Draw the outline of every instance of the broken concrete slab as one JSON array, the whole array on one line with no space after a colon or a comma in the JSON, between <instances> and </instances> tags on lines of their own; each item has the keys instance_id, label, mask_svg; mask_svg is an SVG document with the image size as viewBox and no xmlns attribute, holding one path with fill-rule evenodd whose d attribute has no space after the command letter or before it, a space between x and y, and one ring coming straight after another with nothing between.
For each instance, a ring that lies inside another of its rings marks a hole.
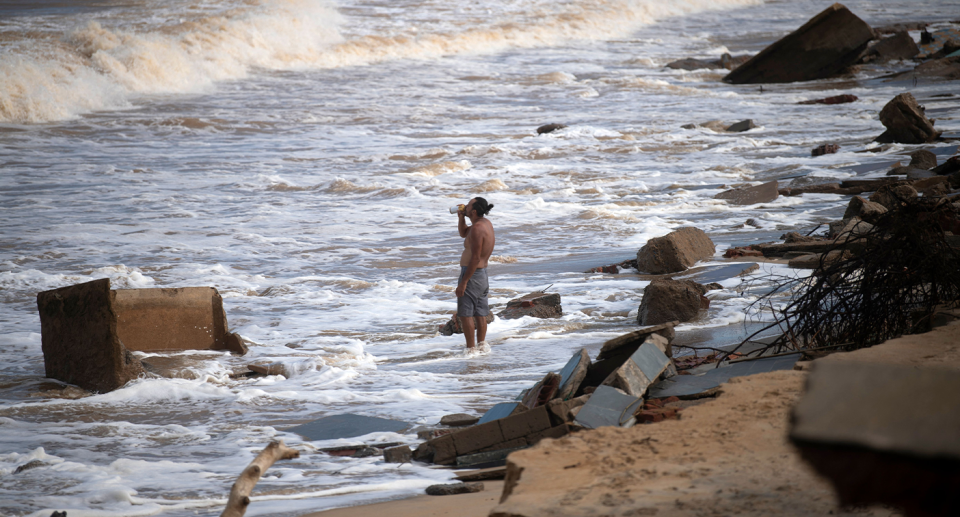
<instances>
[{"instance_id":1,"label":"broken concrete slab","mask_svg":"<svg viewBox=\"0 0 960 517\"><path fill-rule=\"evenodd\" d=\"M505 309L498 314L500 318L508 320L529 316L540 318L558 318L562 316L561 296L557 293L534 292L509 301Z\"/></svg>"},{"instance_id":2,"label":"broken concrete slab","mask_svg":"<svg viewBox=\"0 0 960 517\"><path fill-rule=\"evenodd\" d=\"M803 457L820 473L832 481L842 505L862 505L885 504L903 509L906 515L958 515L960 509L960 443L957 439L960 426L960 374L944 369L852 362L832 362L814 361L805 393L794 408L790 438L799 448Z\"/></svg>"},{"instance_id":3,"label":"broken concrete slab","mask_svg":"<svg viewBox=\"0 0 960 517\"><path fill-rule=\"evenodd\" d=\"M519 402L503 402L495 405L482 416L476 424L482 424L503 418L521 412L525 411L529 409Z\"/></svg>"},{"instance_id":4,"label":"broken concrete slab","mask_svg":"<svg viewBox=\"0 0 960 517\"><path fill-rule=\"evenodd\" d=\"M653 398L664 398L672 396L683 398L697 395L717 387L731 378L773 371L792 369L799 357L799 354L779 357L774 357L741 362L713 369L702 375L682 375L663 380L651 386L648 391L648 397Z\"/></svg>"},{"instance_id":5,"label":"broken concrete slab","mask_svg":"<svg viewBox=\"0 0 960 517\"><path fill-rule=\"evenodd\" d=\"M631 427L636 421L633 414L643 405L643 399L629 395L616 388L609 386L599 386L585 405L581 407L576 416L575 423L590 430L606 426Z\"/></svg>"},{"instance_id":6,"label":"broken concrete slab","mask_svg":"<svg viewBox=\"0 0 960 517\"><path fill-rule=\"evenodd\" d=\"M680 275L673 277L676 280L690 280L704 285L716 283L748 274L758 269L760 264L747 262L738 262L738 263L725 265L700 267Z\"/></svg>"},{"instance_id":7,"label":"broken concrete slab","mask_svg":"<svg viewBox=\"0 0 960 517\"><path fill-rule=\"evenodd\" d=\"M547 408L544 406L540 406L529 411L523 412L500 419L496 421L499 424L503 441L508 441L523 437L549 429L552 425Z\"/></svg>"},{"instance_id":8,"label":"broken concrete slab","mask_svg":"<svg viewBox=\"0 0 960 517\"><path fill-rule=\"evenodd\" d=\"M674 327L681 322L675 320L656 325L646 326L635 331L610 339L604 343L597 357L597 361L609 359L619 355L621 361L625 360L634 353L645 341L651 334L657 334L665 338L668 343L675 337ZM672 355L669 347L663 352L668 356Z\"/></svg>"},{"instance_id":9,"label":"broken concrete slab","mask_svg":"<svg viewBox=\"0 0 960 517\"><path fill-rule=\"evenodd\" d=\"M608 378L604 380L603 385L618 388L627 394L637 397L642 397L646 392L648 387L655 382L672 362L654 343L645 342L621 367L612 372Z\"/></svg>"},{"instance_id":10,"label":"broken concrete slab","mask_svg":"<svg viewBox=\"0 0 960 517\"><path fill-rule=\"evenodd\" d=\"M560 425L574 420L575 416L570 414L572 410L585 404L591 395L587 394L567 400L563 400L558 398L549 402L546 407L548 411L550 418L554 425Z\"/></svg>"},{"instance_id":11,"label":"broken concrete slab","mask_svg":"<svg viewBox=\"0 0 960 517\"><path fill-rule=\"evenodd\" d=\"M46 376L96 392L107 392L118 388L145 373L140 361L123 346L117 331L117 317L113 307L109 279L102 279L43 292L37 294L37 302L41 323L41 338Z\"/></svg>"},{"instance_id":12,"label":"broken concrete slab","mask_svg":"<svg viewBox=\"0 0 960 517\"><path fill-rule=\"evenodd\" d=\"M880 204L866 200L859 196L852 197L844 214L842 219L849 219L854 217L858 217L868 222L875 223L881 216L887 212L887 208Z\"/></svg>"},{"instance_id":13,"label":"broken concrete slab","mask_svg":"<svg viewBox=\"0 0 960 517\"><path fill-rule=\"evenodd\" d=\"M715 246L706 233L696 227L683 227L664 236L651 239L637 252L637 267L639 271L654 274L674 273L686 270L698 261L712 257L716 250Z\"/></svg>"},{"instance_id":14,"label":"broken concrete slab","mask_svg":"<svg viewBox=\"0 0 960 517\"><path fill-rule=\"evenodd\" d=\"M480 418L473 415L459 413L457 414L446 415L440 418L440 424L443 425L453 427L461 427L477 424Z\"/></svg>"},{"instance_id":15,"label":"broken concrete slab","mask_svg":"<svg viewBox=\"0 0 960 517\"><path fill-rule=\"evenodd\" d=\"M901 60L910 59L920 53L920 49L907 31L900 31L891 36L880 40L873 44L865 50L860 60L863 63L883 63L893 60Z\"/></svg>"},{"instance_id":16,"label":"broken concrete slab","mask_svg":"<svg viewBox=\"0 0 960 517\"><path fill-rule=\"evenodd\" d=\"M758 186L733 189L722 192L714 196L714 198L724 200L733 205L749 205L774 201L779 197L778 186L778 181L771 181Z\"/></svg>"},{"instance_id":17,"label":"broken concrete slab","mask_svg":"<svg viewBox=\"0 0 960 517\"><path fill-rule=\"evenodd\" d=\"M117 316L117 333L127 350L140 351L199 350L227 350L242 355L246 353L246 348L238 335L229 332L222 298L214 287L185 287L181 288L120 289L112 291L112 303Z\"/></svg>"},{"instance_id":18,"label":"broken concrete slab","mask_svg":"<svg viewBox=\"0 0 960 517\"><path fill-rule=\"evenodd\" d=\"M360 436L376 432L387 432L400 433L410 428L410 424L400 421L347 413L338 415L333 415L320 418L285 430L298 434L311 441L328 440Z\"/></svg>"},{"instance_id":19,"label":"broken concrete slab","mask_svg":"<svg viewBox=\"0 0 960 517\"><path fill-rule=\"evenodd\" d=\"M471 481L500 480L504 478L507 470L503 467L492 467L490 468L463 471L456 474L456 479L466 482Z\"/></svg>"},{"instance_id":20,"label":"broken concrete slab","mask_svg":"<svg viewBox=\"0 0 960 517\"><path fill-rule=\"evenodd\" d=\"M871 27L841 4L834 4L815 16L798 29L772 44L726 76L723 81L735 84L783 83L821 79L834 75L856 62L860 55L874 37Z\"/></svg>"},{"instance_id":21,"label":"broken concrete slab","mask_svg":"<svg viewBox=\"0 0 960 517\"><path fill-rule=\"evenodd\" d=\"M449 435L453 439L453 443L458 456L476 452L499 443L507 441L503 437L499 421L493 421L465 428Z\"/></svg>"},{"instance_id":22,"label":"broken concrete slab","mask_svg":"<svg viewBox=\"0 0 960 517\"><path fill-rule=\"evenodd\" d=\"M591 364L589 356L585 349L581 349L575 353L560 372L560 384L555 397L561 400L566 400L572 397L577 391L584 379Z\"/></svg>"}]
</instances>

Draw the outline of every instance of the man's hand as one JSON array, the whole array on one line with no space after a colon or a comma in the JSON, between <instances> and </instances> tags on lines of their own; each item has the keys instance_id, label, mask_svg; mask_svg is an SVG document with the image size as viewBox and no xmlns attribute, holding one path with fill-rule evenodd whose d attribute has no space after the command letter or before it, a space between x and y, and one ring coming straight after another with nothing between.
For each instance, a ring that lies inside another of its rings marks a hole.
<instances>
[{"instance_id":1,"label":"man's hand","mask_svg":"<svg viewBox=\"0 0 960 517\"><path fill-rule=\"evenodd\" d=\"M464 296L466 287L466 283L460 283L456 289L455 293L458 298Z\"/></svg>"}]
</instances>

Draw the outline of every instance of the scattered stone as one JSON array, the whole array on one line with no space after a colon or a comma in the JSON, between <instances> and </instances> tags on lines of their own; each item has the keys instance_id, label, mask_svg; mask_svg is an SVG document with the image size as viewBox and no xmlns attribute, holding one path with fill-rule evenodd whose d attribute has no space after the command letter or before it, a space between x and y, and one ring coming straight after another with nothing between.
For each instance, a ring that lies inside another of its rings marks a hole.
<instances>
[{"instance_id":1,"label":"scattered stone","mask_svg":"<svg viewBox=\"0 0 960 517\"><path fill-rule=\"evenodd\" d=\"M749 218L745 221L744 225L751 226L755 228L761 228L762 225L756 221L757 220L753 218Z\"/></svg>"},{"instance_id":2,"label":"scattered stone","mask_svg":"<svg viewBox=\"0 0 960 517\"><path fill-rule=\"evenodd\" d=\"M506 468L502 466L500 467L496 467L484 469L466 471L457 473L456 477L459 481L466 482L473 481L496 480L504 479L506 472Z\"/></svg>"},{"instance_id":3,"label":"scattered stone","mask_svg":"<svg viewBox=\"0 0 960 517\"><path fill-rule=\"evenodd\" d=\"M13 473L16 474L22 473L22 472L47 465L43 461L39 460L32 460L15 468Z\"/></svg>"},{"instance_id":4,"label":"scattered stone","mask_svg":"<svg viewBox=\"0 0 960 517\"><path fill-rule=\"evenodd\" d=\"M892 36L879 40L865 50L860 60L861 63L883 63L894 60L903 60L910 59L920 53L920 50L913 38L905 31L899 31Z\"/></svg>"},{"instance_id":5,"label":"scattered stone","mask_svg":"<svg viewBox=\"0 0 960 517\"><path fill-rule=\"evenodd\" d=\"M553 132L567 127L566 125L553 123L549 124L543 125L537 128L537 134L545 134Z\"/></svg>"},{"instance_id":6,"label":"scattered stone","mask_svg":"<svg viewBox=\"0 0 960 517\"><path fill-rule=\"evenodd\" d=\"M298 434L311 441L327 440L360 436L374 432L391 432L398 433L409 428L410 424L399 421L353 414L342 414L325 417L287 429L285 430Z\"/></svg>"},{"instance_id":7,"label":"scattered stone","mask_svg":"<svg viewBox=\"0 0 960 517\"><path fill-rule=\"evenodd\" d=\"M562 316L561 296L557 293L534 292L508 302L506 308L497 315L501 318L507 320L530 316L540 318L558 318Z\"/></svg>"},{"instance_id":8,"label":"scattered stone","mask_svg":"<svg viewBox=\"0 0 960 517\"><path fill-rule=\"evenodd\" d=\"M878 203L866 200L858 196L854 196L849 203L843 217L845 220L851 218L858 217L868 222L875 223L881 216L887 212L887 208Z\"/></svg>"},{"instance_id":9,"label":"scattered stone","mask_svg":"<svg viewBox=\"0 0 960 517\"><path fill-rule=\"evenodd\" d=\"M667 68L685 70L690 71L702 69L719 69L723 68L719 62L708 61L692 58L686 58L671 62L666 65Z\"/></svg>"},{"instance_id":10,"label":"scattered stone","mask_svg":"<svg viewBox=\"0 0 960 517\"><path fill-rule=\"evenodd\" d=\"M903 93L898 95L884 106L879 115L880 120L887 129L884 133L877 137L875 141L883 143L896 143L917 144L930 142L938 138L941 133L934 128L934 122L925 117L924 110L910 93Z\"/></svg>"},{"instance_id":11,"label":"scattered stone","mask_svg":"<svg viewBox=\"0 0 960 517\"><path fill-rule=\"evenodd\" d=\"M662 380L650 387L648 394L648 398L664 398L674 396L684 399L701 397L713 394L718 386L732 378L780 370L791 370L800 356L796 354L741 362L718 368L711 368L707 373L700 375L681 375Z\"/></svg>"},{"instance_id":12,"label":"scattered stone","mask_svg":"<svg viewBox=\"0 0 960 517\"><path fill-rule=\"evenodd\" d=\"M875 33L879 35L891 34L908 31L919 31L924 30L929 24L925 22L902 22L874 28Z\"/></svg>"},{"instance_id":13,"label":"scattered stone","mask_svg":"<svg viewBox=\"0 0 960 517\"><path fill-rule=\"evenodd\" d=\"M929 188L941 185L947 186L950 182L949 177L943 176L934 176L932 177L918 180L911 183L912 187L919 192Z\"/></svg>"},{"instance_id":14,"label":"scattered stone","mask_svg":"<svg viewBox=\"0 0 960 517\"><path fill-rule=\"evenodd\" d=\"M890 76L889 80L917 79L938 80L948 81L960 79L960 56L951 56L927 61L919 65L913 70Z\"/></svg>"},{"instance_id":15,"label":"scattered stone","mask_svg":"<svg viewBox=\"0 0 960 517\"><path fill-rule=\"evenodd\" d=\"M917 197L918 193L912 186L905 184L890 184L881 187L873 194L869 198L868 200L881 204L888 210L894 210L899 208L901 204Z\"/></svg>"},{"instance_id":16,"label":"scattered stone","mask_svg":"<svg viewBox=\"0 0 960 517\"><path fill-rule=\"evenodd\" d=\"M811 155L814 157L821 156L827 154L834 154L838 152L840 148L840 146L836 144L823 144L811 150Z\"/></svg>"},{"instance_id":17,"label":"scattered stone","mask_svg":"<svg viewBox=\"0 0 960 517\"><path fill-rule=\"evenodd\" d=\"M452 414L443 416L440 421L440 424L451 427L462 427L476 424L481 419L473 415L459 413L457 414Z\"/></svg>"},{"instance_id":18,"label":"scattered stone","mask_svg":"<svg viewBox=\"0 0 960 517\"><path fill-rule=\"evenodd\" d=\"M960 510L960 480L952 474L960 470L960 443L955 437L960 425L960 377L954 371L908 366L819 360L806 380L806 391L793 410L789 436L807 462L833 483L841 505L864 507L881 504L901 509L905 515L957 515Z\"/></svg>"},{"instance_id":19,"label":"scattered stone","mask_svg":"<svg viewBox=\"0 0 960 517\"><path fill-rule=\"evenodd\" d=\"M858 100L858 96L848 94L841 95L818 99L804 101L798 102L798 104L805 105L821 104L830 105L848 103L854 102Z\"/></svg>"},{"instance_id":20,"label":"scattered stone","mask_svg":"<svg viewBox=\"0 0 960 517\"><path fill-rule=\"evenodd\" d=\"M638 313L638 322L642 325L654 325L676 320L682 322L691 321L697 317L701 308L701 299L706 291L705 287L695 282L687 280L655 279L644 290Z\"/></svg>"},{"instance_id":21,"label":"scattered stone","mask_svg":"<svg viewBox=\"0 0 960 517\"><path fill-rule=\"evenodd\" d=\"M734 205L749 205L774 201L779 197L778 186L777 181L772 181L758 186L728 190L715 195L714 198L725 200Z\"/></svg>"},{"instance_id":22,"label":"scattered stone","mask_svg":"<svg viewBox=\"0 0 960 517\"><path fill-rule=\"evenodd\" d=\"M938 175L948 175L953 174L960 171L960 155L954 156L945 161L944 163L931 170Z\"/></svg>"},{"instance_id":23,"label":"scattered stone","mask_svg":"<svg viewBox=\"0 0 960 517\"><path fill-rule=\"evenodd\" d=\"M390 463L408 463L412 461L412 452L409 446L404 445L398 447L388 448L383 450L383 457L385 462Z\"/></svg>"},{"instance_id":24,"label":"scattered stone","mask_svg":"<svg viewBox=\"0 0 960 517\"><path fill-rule=\"evenodd\" d=\"M604 343L597 357L597 362L612 359L622 362L632 355L651 335L656 335L662 338L666 345L660 348L668 357L672 357L672 348L668 345L675 338L675 331L674 327L680 323L678 320L644 327L635 331L610 339Z\"/></svg>"},{"instance_id":25,"label":"scattered stone","mask_svg":"<svg viewBox=\"0 0 960 517\"><path fill-rule=\"evenodd\" d=\"M632 426L637 420L632 416L642 405L642 399L631 396L614 387L600 385L594 392L586 404L579 408L576 417L575 423L585 428L592 429L608 426L615 426L627 428Z\"/></svg>"},{"instance_id":26,"label":"scattered stone","mask_svg":"<svg viewBox=\"0 0 960 517\"><path fill-rule=\"evenodd\" d=\"M911 160L908 166L920 169L930 170L937 167L937 156L932 152L925 150L918 150L911 153L910 152Z\"/></svg>"},{"instance_id":27,"label":"scattered stone","mask_svg":"<svg viewBox=\"0 0 960 517\"><path fill-rule=\"evenodd\" d=\"M715 132L725 132L727 127L728 126L719 120L713 120L705 122L696 124L686 124L681 126L681 128L686 129L691 129L704 128L709 129Z\"/></svg>"},{"instance_id":28,"label":"scattered stone","mask_svg":"<svg viewBox=\"0 0 960 517\"><path fill-rule=\"evenodd\" d=\"M426 488L426 495L437 496L454 495L468 493L476 493L484 490L484 485L480 482L472 482L468 483L462 483L442 484L432 485Z\"/></svg>"},{"instance_id":29,"label":"scattered stone","mask_svg":"<svg viewBox=\"0 0 960 517\"><path fill-rule=\"evenodd\" d=\"M852 188L856 187L866 189L863 191L874 191L883 186L889 184L898 183L900 180L896 178L876 178L874 179L852 180L844 180L840 185L844 188Z\"/></svg>"},{"instance_id":30,"label":"scattered stone","mask_svg":"<svg viewBox=\"0 0 960 517\"><path fill-rule=\"evenodd\" d=\"M728 132L744 132L754 128L758 127L752 119L747 119L742 121L735 123L727 127L726 130Z\"/></svg>"},{"instance_id":31,"label":"scattered stone","mask_svg":"<svg viewBox=\"0 0 960 517\"><path fill-rule=\"evenodd\" d=\"M456 334L462 334L463 332L460 317L454 312L450 319L444 324L439 326L438 330L442 335L449 336ZM487 314L485 319L488 324L493 322L495 318L492 312Z\"/></svg>"},{"instance_id":32,"label":"scattered stone","mask_svg":"<svg viewBox=\"0 0 960 517\"><path fill-rule=\"evenodd\" d=\"M715 246L706 233L696 227L685 227L674 231L664 236L651 239L637 252L637 270L652 274L659 274L679 272L691 267L698 261L712 257L715 252Z\"/></svg>"},{"instance_id":33,"label":"scattered stone","mask_svg":"<svg viewBox=\"0 0 960 517\"><path fill-rule=\"evenodd\" d=\"M811 19L798 29L769 46L725 77L723 81L736 84L755 83L782 83L822 79L838 73L856 62L862 52L874 37L871 27L840 4L834 4Z\"/></svg>"}]
</instances>

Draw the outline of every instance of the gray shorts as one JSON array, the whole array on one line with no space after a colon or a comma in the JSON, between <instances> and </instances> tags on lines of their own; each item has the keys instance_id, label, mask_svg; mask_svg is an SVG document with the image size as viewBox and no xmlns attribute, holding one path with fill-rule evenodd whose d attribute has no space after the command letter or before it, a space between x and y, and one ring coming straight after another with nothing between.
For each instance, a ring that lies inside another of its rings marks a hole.
<instances>
[{"instance_id":1,"label":"gray shorts","mask_svg":"<svg viewBox=\"0 0 960 517\"><path fill-rule=\"evenodd\" d=\"M467 284L463 297L457 297L457 314L462 317L485 316L489 315L488 301L487 299L489 291L488 280L486 270L482 268L477 268ZM461 272L457 284L458 286L468 268L461 265Z\"/></svg>"}]
</instances>

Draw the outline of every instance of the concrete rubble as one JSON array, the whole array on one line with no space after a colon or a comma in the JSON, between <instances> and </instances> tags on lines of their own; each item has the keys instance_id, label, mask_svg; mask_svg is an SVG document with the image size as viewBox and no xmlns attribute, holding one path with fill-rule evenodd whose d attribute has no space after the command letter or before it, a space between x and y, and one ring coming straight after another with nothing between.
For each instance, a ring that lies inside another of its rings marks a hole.
<instances>
[{"instance_id":1,"label":"concrete rubble","mask_svg":"<svg viewBox=\"0 0 960 517\"><path fill-rule=\"evenodd\" d=\"M227 350L241 355L246 353L246 347L240 335L229 332L221 297L215 288L205 287L111 290L108 278L38 293L37 301L41 322L42 345L46 376L95 392L107 392L121 387L130 381L146 374L142 363L131 351L152 352L190 350Z\"/></svg>"},{"instance_id":2,"label":"concrete rubble","mask_svg":"<svg viewBox=\"0 0 960 517\"><path fill-rule=\"evenodd\" d=\"M711 258L715 252L715 246L706 233L696 227L683 227L664 236L651 239L637 252L637 270L651 274L660 274L680 272L692 267L698 261Z\"/></svg>"},{"instance_id":3,"label":"concrete rubble","mask_svg":"<svg viewBox=\"0 0 960 517\"><path fill-rule=\"evenodd\" d=\"M540 318L557 318L562 316L561 296L557 293L534 292L512 300L507 303L506 308L496 316L507 320L520 318L526 316L530 316Z\"/></svg>"}]
</instances>

